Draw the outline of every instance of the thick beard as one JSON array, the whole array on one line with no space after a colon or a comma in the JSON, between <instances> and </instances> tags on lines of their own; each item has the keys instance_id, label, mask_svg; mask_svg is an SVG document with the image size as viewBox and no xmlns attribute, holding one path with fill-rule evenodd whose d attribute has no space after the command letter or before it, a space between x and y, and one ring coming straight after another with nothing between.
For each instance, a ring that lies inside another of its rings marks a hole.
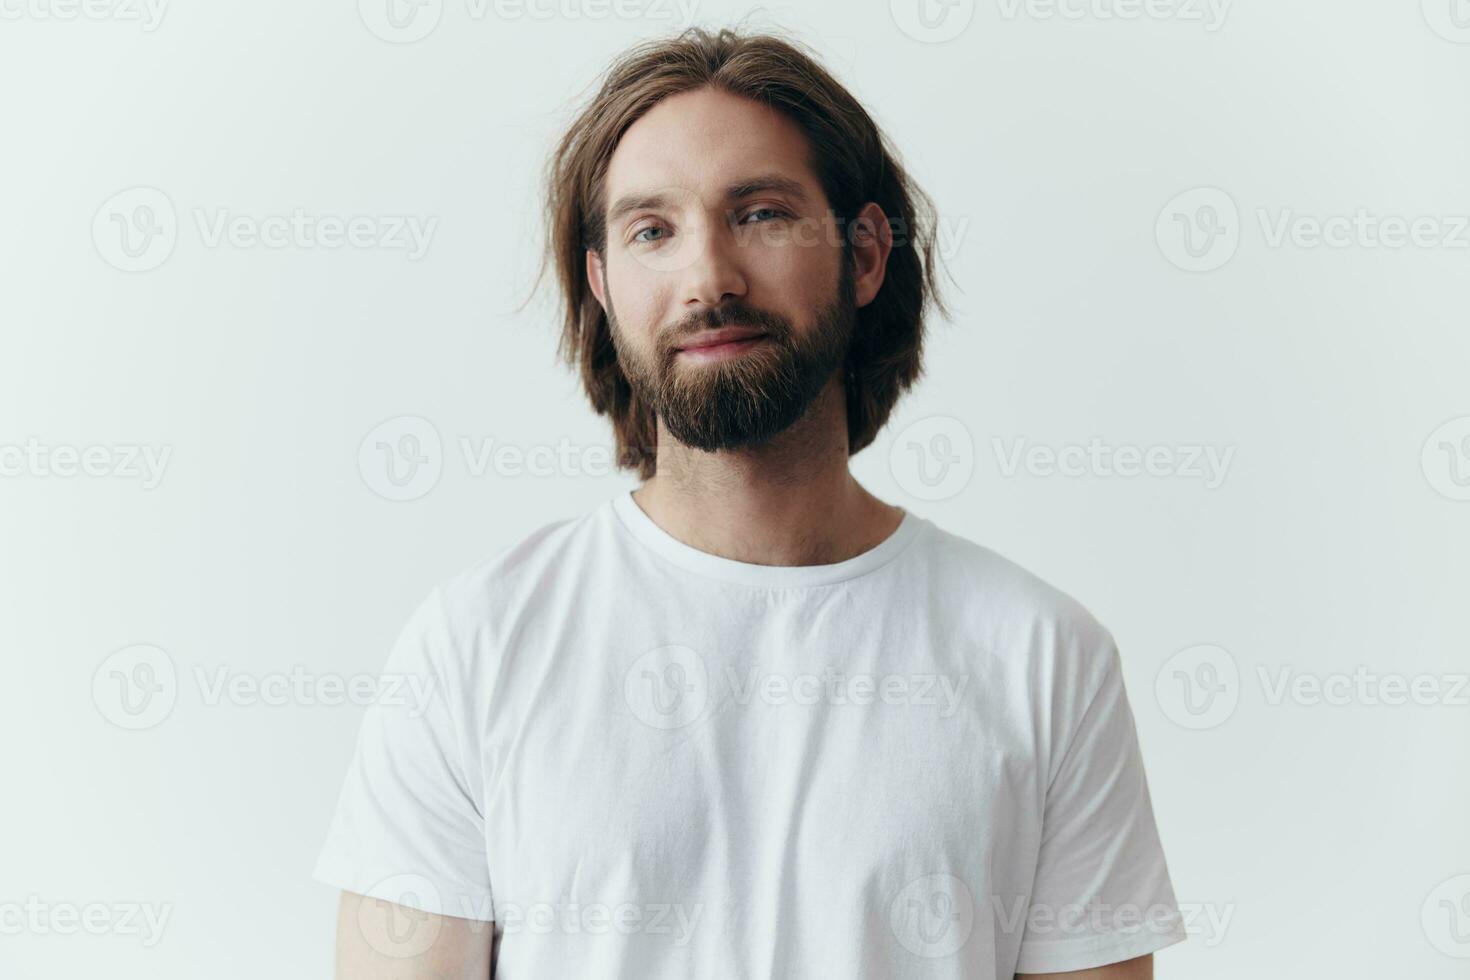
<instances>
[{"instance_id":1,"label":"thick beard","mask_svg":"<svg viewBox=\"0 0 1470 980\"><path fill-rule=\"evenodd\" d=\"M834 298L818 312L811 330L798 334L785 318L759 311L738 302L701 313L658 337L651 356L636 352L621 334L610 301L607 309L619 364L636 394L653 409L675 439L688 446L707 451L727 450L762 444L799 420L847 358L856 318L853 273L844 256ZM768 333L765 341L734 357L703 364L677 364L677 345L701 330L734 325L755 327Z\"/></svg>"}]
</instances>

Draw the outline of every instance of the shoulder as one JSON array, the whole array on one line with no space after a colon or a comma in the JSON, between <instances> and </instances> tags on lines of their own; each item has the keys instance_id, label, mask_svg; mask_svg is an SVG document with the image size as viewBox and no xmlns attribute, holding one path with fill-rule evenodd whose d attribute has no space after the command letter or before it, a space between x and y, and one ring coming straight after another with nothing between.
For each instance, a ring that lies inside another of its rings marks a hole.
<instances>
[{"instance_id":1,"label":"shoulder","mask_svg":"<svg viewBox=\"0 0 1470 980\"><path fill-rule=\"evenodd\" d=\"M574 576L587 564L596 548L596 539L603 534L607 516L605 506L591 509L583 514L537 525L506 545L440 582L435 591L443 605L446 618L459 629L480 629L502 625L530 602L551 600L569 576Z\"/></svg>"},{"instance_id":2,"label":"shoulder","mask_svg":"<svg viewBox=\"0 0 1470 980\"><path fill-rule=\"evenodd\" d=\"M929 547L925 549L927 566L923 574L932 575L935 589L945 597L945 606L954 610L961 629L987 653L1025 671L1037 680L1057 680L1056 674L1069 675L1085 685L1100 683L1102 675L1111 669L1117 646L1111 633L1081 601L1028 568L986 546L931 524Z\"/></svg>"},{"instance_id":3,"label":"shoulder","mask_svg":"<svg viewBox=\"0 0 1470 980\"><path fill-rule=\"evenodd\" d=\"M1045 626L1083 642L1105 642L1111 639L1106 629L1083 603L1051 582L1015 561L981 544L933 525L928 553L936 574L961 593L969 602L978 603L987 615L1030 627Z\"/></svg>"},{"instance_id":4,"label":"shoulder","mask_svg":"<svg viewBox=\"0 0 1470 980\"><path fill-rule=\"evenodd\" d=\"M399 642L428 647L446 672L460 675L485 658L488 650L499 647L523 610L532 603L549 601L566 586L561 580L578 570L596 532L600 512L595 509L581 515L537 525L508 544L438 582L411 612Z\"/></svg>"}]
</instances>

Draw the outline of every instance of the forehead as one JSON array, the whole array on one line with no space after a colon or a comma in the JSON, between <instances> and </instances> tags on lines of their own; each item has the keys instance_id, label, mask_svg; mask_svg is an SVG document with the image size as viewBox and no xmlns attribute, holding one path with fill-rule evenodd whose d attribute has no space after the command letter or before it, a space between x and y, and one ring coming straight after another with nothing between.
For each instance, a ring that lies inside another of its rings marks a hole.
<instances>
[{"instance_id":1,"label":"forehead","mask_svg":"<svg viewBox=\"0 0 1470 980\"><path fill-rule=\"evenodd\" d=\"M821 188L807 161L811 146L798 126L782 113L758 102L711 88L704 88L665 98L625 131L608 164L605 200L611 203L628 194L654 193L670 188L689 189L703 196L717 197L727 186L756 174L777 174L799 182L815 200L821 200Z\"/></svg>"}]
</instances>

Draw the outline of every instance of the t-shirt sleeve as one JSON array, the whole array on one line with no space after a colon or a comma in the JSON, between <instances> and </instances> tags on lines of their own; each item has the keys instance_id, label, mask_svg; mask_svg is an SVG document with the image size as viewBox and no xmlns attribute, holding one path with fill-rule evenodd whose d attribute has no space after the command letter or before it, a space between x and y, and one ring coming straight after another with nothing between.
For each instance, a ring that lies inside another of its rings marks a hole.
<instances>
[{"instance_id":1,"label":"t-shirt sleeve","mask_svg":"<svg viewBox=\"0 0 1470 980\"><path fill-rule=\"evenodd\" d=\"M1050 973L1088 969L1137 957L1181 941L1185 936L1155 822L1133 717L1123 685L1121 662L1110 637L1100 658L1101 682L1086 685L1093 694L1080 704L1081 717L1050 780L1044 806L1041 845L1017 968L1020 973Z\"/></svg>"},{"instance_id":2,"label":"t-shirt sleeve","mask_svg":"<svg viewBox=\"0 0 1470 980\"><path fill-rule=\"evenodd\" d=\"M480 799L476 741L464 715L464 665L448 622L442 591L436 590L412 615L392 648L371 704L366 711L328 835L312 874L315 879L354 893L437 914L487 921L494 919L491 884Z\"/></svg>"}]
</instances>

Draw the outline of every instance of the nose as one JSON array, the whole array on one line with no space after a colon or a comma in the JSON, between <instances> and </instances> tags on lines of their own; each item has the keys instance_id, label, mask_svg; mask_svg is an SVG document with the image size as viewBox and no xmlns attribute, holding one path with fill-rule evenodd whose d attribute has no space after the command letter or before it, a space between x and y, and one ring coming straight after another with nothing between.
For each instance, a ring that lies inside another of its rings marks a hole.
<instances>
[{"instance_id":1,"label":"nose","mask_svg":"<svg viewBox=\"0 0 1470 980\"><path fill-rule=\"evenodd\" d=\"M686 313L693 313L703 309L717 308L733 299L745 299L747 284L742 267L741 247L730 228L723 221L710 218L698 231L699 238L694 244L698 252L685 272L682 286Z\"/></svg>"}]
</instances>

